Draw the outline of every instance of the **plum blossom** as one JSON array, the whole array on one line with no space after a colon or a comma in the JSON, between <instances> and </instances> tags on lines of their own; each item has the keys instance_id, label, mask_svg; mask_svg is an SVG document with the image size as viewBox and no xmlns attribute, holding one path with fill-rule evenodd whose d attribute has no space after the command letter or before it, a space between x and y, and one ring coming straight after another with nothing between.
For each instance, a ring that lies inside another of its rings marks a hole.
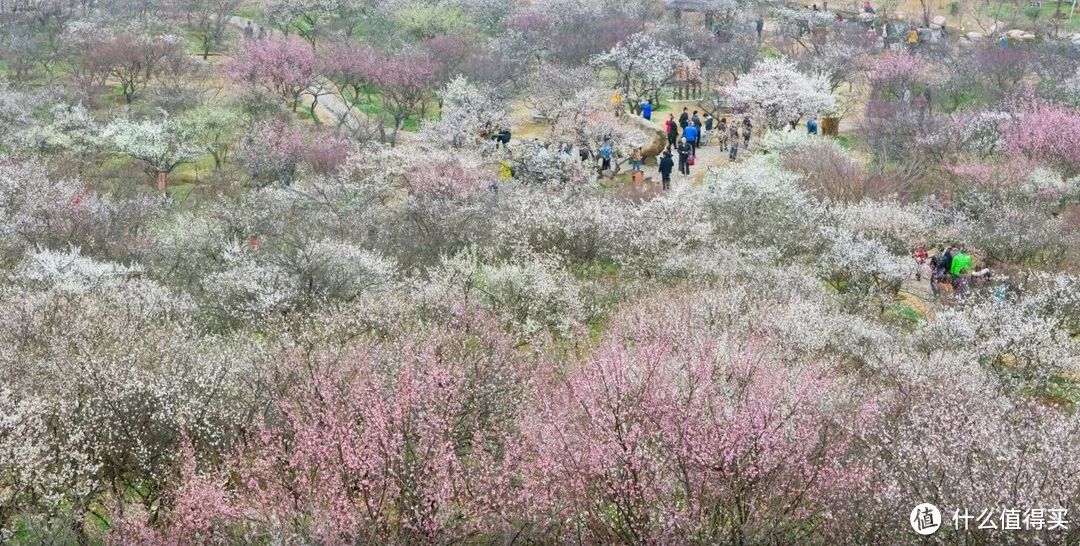
<instances>
[{"instance_id":1,"label":"plum blossom","mask_svg":"<svg viewBox=\"0 0 1080 546\"><path fill-rule=\"evenodd\" d=\"M829 86L821 76L808 76L799 72L793 62L784 58L760 60L752 70L727 89L727 96L733 103L749 107L752 116L763 121L766 127L773 129L779 129L806 116L815 115L834 105L836 101L829 92Z\"/></svg>"}]
</instances>

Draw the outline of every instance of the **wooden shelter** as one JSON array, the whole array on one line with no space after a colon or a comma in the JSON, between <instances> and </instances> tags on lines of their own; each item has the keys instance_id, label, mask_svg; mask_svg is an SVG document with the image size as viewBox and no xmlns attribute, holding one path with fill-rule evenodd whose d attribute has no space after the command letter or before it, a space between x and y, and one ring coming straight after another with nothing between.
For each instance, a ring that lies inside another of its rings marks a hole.
<instances>
[{"instance_id":1,"label":"wooden shelter","mask_svg":"<svg viewBox=\"0 0 1080 546\"><path fill-rule=\"evenodd\" d=\"M700 98L701 95L702 83L701 75L702 71L700 60L690 59L678 65L673 83L677 100L686 100Z\"/></svg>"}]
</instances>

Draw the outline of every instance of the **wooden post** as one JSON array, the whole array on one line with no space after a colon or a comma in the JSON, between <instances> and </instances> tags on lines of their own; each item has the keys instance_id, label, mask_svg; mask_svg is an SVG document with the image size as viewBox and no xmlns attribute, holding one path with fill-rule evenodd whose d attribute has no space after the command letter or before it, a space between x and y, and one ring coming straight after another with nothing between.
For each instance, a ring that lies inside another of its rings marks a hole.
<instances>
[{"instance_id":1,"label":"wooden post","mask_svg":"<svg viewBox=\"0 0 1080 546\"><path fill-rule=\"evenodd\" d=\"M167 181L167 172L159 170L157 174L157 188L160 193L165 193Z\"/></svg>"}]
</instances>

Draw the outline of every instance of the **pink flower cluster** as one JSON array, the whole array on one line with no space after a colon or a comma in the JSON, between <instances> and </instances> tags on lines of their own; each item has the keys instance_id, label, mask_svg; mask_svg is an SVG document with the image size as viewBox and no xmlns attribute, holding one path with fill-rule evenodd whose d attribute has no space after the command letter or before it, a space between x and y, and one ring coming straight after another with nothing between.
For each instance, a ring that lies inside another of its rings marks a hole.
<instances>
[{"instance_id":1,"label":"pink flower cluster","mask_svg":"<svg viewBox=\"0 0 1080 546\"><path fill-rule=\"evenodd\" d=\"M118 526L112 537L120 543L164 544L191 541L210 543L277 537L287 542L348 543L426 543L456 541L472 536L528 533L566 541L584 532L588 542L681 543L692 537L708 542L769 542L798 534L808 520L829 521L829 502L863 482L861 466L851 458L848 428L838 424L826 369L816 364L791 366L757 339L714 339L695 326L688 314L671 313L657 321L647 306L622 317L592 356L563 371L554 361L529 369L518 356L486 368L445 341L399 346L396 359L362 350L340 360L323 359L294 368L298 384L280 394L276 407L257 425L244 446L224 463L224 473L197 474L190 451L185 451L183 477L163 526L154 531L136 521ZM482 402L493 390L531 384L521 392L523 404L508 413ZM499 334L485 334L466 345L501 344L493 353L513 355ZM856 423L866 414L854 407L847 417ZM480 369L507 376L496 381Z\"/></svg>"},{"instance_id":2,"label":"pink flower cluster","mask_svg":"<svg viewBox=\"0 0 1080 546\"><path fill-rule=\"evenodd\" d=\"M1032 160L1041 161L1057 166L1072 174L1080 172L1080 112L1064 106L1036 101L1030 101L1026 109L1017 114L1012 122L1003 127L1005 138L1012 152Z\"/></svg>"}]
</instances>

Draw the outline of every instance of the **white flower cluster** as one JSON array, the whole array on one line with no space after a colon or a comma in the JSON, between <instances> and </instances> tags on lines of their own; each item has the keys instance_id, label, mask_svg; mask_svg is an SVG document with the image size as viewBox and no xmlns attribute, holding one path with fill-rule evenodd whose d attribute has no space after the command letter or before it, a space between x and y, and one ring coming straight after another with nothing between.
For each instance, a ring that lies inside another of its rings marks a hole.
<instances>
[{"instance_id":1,"label":"white flower cluster","mask_svg":"<svg viewBox=\"0 0 1080 546\"><path fill-rule=\"evenodd\" d=\"M835 105L835 100L829 91L829 86L825 79L819 75L809 76L799 72L795 64L786 58L775 58L760 60L750 72L742 77L733 85L727 88L728 99L734 104L747 106L755 119L761 120L768 128L779 129L804 117L817 114Z\"/></svg>"}]
</instances>

